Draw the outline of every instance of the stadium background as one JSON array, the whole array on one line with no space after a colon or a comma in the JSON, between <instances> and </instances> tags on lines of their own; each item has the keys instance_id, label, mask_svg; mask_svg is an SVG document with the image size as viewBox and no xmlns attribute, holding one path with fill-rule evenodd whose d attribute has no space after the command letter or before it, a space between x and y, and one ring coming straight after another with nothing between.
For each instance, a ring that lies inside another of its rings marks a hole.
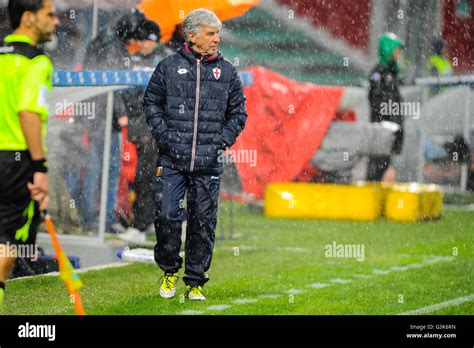
<instances>
[{"instance_id":1,"label":"stadium background","mask_svg":"<svg viewBox=\"0 0 474 348\"><path fill-rule=\"evenodd\" d=\"M409 81L428 75L426 60L432 53L432 41L441 36L448 44L448 57L460 63L453 66L455 74L470 75L474 69L473 1L361 1L356 4L345 0L323 1L262 0L242 16L224 22L221 51L229 60L238 61L239 69L252 75L246 88L250 118L257 118L246 126L261 137L255 144L258 156L255 168L246 163L226 168L219 222L216 258L211 274L216 283L208 288L216 295L207 308L183 308L181 303L155 304L152 300L157 271L154 266L143 264L85 273L84 303L92 312L105 314L178 313L201 313L370 314L401 313L449 300L463 298L457 305L437 308L434 313L472 314L472 241L473 216L468 204L451 208L446 204L442 220L408 224L387 221L367 222L273 219L262 217L265 185L271 182L309 181L313 172L308 163L323 142L331 125L336 121L368 122L367 81L369 70L376 64L378 34L392 30L406 41L405 77ZM426 181L419 160L421 131L436 121L444 136L457 134L455 127L465 120L465 114L474 115L471 91L464 87L437 101L424 100L428 87L412 83L403 89L405 100L422 103L424 107L420 120L407 120L409 126L404 151L396 160L397 180L405 182ZM79 256L83 267L117 261L116 252L125 246L112 236L99 233L100 226L90 232L80 227L70 209L64 209L68 202L66 188L62 187L60 175L53 191L52 213L62 234L61 238L69 254ZM56 70L80 70L86 46L94 32L93 2L56 1L58 9L63 13L56 44L46 49L51 56ZM7 309L12 313L71 313L64 300L48 301L63 291L51 277L14 281L15 304ZM130 301L114 290L110 290L119 303L106 302L98 293L108 287L97 278L111 282L128 277L131 272L142 279L125 293L138 293L128 310L119 305ZM360 263L352 259L326 258L323 247L333 242L366 245L366 259ZM99 1L97 29L105 28L124 11L137 5L139 1L123 1L119 6L111 1ZM472 196L465 193L460 177L444 186L444 203L472 203ZM32 307L23 303L21 297L39 282L51 290L49 300ZM365 178L365 158L359 158L351 173L352 181ZM65 124L62 117L53 114L50 123L51 133L61 132ZM72 86L55 93L56 102L70 98ZM0 36L8 31L5 14L0 15ZM290 105L296 106L293 123L286 117ZM460 128L472 144L472 129ZM408 267L403 277L399 277L397 267ZM371 280L358 279L353 274L371 275ZM97 93L99 86L79 90ZM48 252L47 239L44 235L40 242ZM428 111L440 108L445 107L433 117ZM244 132L240 146L247 149ZM304 121L317 119L309 128ZM251 287L237 285L245 279ZM60 146L50 147L53 156ZM264 137L267 147L258 147ZM366 280L370 286L364 295ZM411 301L402 300L409 295Z\"/></svg>"}]
</instances>

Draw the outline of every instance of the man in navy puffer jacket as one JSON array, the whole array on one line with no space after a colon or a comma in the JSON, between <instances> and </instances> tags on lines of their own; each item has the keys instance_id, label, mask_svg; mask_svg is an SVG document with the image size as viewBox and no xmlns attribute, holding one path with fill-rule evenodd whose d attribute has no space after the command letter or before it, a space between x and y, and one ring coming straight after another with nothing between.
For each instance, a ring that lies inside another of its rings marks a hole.
<instances>
[{"instance_id":1,"label":"man in navy puffer jacket","mask_svg":"<svg viewBox=\"0 0 474 348\"><path fill-rule=\"evenodd\" d=\"M214 245L220 175L223 171L223 163L219 162L223 150L233 145L245 125L246 118L245 99L241 82L235 67L218 53L219 35L222 24L213 12L199 8L188 15L183 24L186 42L177 52L161 61L156 68L147 87L143 102L145 116L159 149L156 173L155 222L157 241L155 248L155 260L164 273L159 294L165 298L172 298L176 292L176 274L183 263L179 254L181 243L181 226L185 216L184 197L187 190L187 223L185 253L185 274L183 279L187 287L186 296L191 300L205 300L201 287L209 280L205 273L210 267Z\"/></svg>"}]
</instances>

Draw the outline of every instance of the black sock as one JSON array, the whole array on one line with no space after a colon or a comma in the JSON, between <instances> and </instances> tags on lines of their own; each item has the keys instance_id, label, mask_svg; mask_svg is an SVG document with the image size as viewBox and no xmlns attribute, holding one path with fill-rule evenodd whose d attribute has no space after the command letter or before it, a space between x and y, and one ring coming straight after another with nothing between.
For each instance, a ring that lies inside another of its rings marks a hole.
<instances>
[{"instance_id":1,"label":"black sock","mask_svg":"<svg viewBox=\"0 0 474 348\"><path fill-rule=\"evenodd\" d=\"M4 282L0 282L0 289L1 289L5 290L5 283Z\"/></svg>"}]
</instances>

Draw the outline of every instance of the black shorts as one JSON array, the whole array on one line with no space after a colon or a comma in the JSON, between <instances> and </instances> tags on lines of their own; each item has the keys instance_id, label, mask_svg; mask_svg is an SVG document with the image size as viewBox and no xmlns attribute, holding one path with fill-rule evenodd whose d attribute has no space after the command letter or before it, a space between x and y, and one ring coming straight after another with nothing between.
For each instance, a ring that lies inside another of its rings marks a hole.
<instances>
[{"instance_id":1,"label":"black shorts","mask_svg":"<svg viewBox=\"0 0 474 348\"><path fill-rule=\"evenodd\" d=\"M0 244L34 244L36 239L37 230L40 222L39 206L36 202L32 200L30 192L27 187L27 183L32 181L33 175L31 168L31 158L28 151L0 151ZM26 240L23 240L17 236L17 231L28 229L28 236Z\"/></svg>"}]
</instances>

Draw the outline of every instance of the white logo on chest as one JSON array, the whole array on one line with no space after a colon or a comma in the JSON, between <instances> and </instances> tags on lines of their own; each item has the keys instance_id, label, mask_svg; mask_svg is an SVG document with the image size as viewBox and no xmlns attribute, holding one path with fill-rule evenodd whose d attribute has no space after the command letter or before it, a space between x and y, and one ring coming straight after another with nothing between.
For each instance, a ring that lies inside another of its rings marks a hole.
<instances>
[{"instance_id":1,"label":"white logo on chest","mask_svg":"<svg viewBox=\"0 0 474 348\"><path fill-rule=\"evenodd\" d=\"M213 74L216 79L216 80L220 80L219 79L221 75L221 69L216 67L217 68L215 68L211 71L213 71Z\"/></svg>"}]
</instances>

